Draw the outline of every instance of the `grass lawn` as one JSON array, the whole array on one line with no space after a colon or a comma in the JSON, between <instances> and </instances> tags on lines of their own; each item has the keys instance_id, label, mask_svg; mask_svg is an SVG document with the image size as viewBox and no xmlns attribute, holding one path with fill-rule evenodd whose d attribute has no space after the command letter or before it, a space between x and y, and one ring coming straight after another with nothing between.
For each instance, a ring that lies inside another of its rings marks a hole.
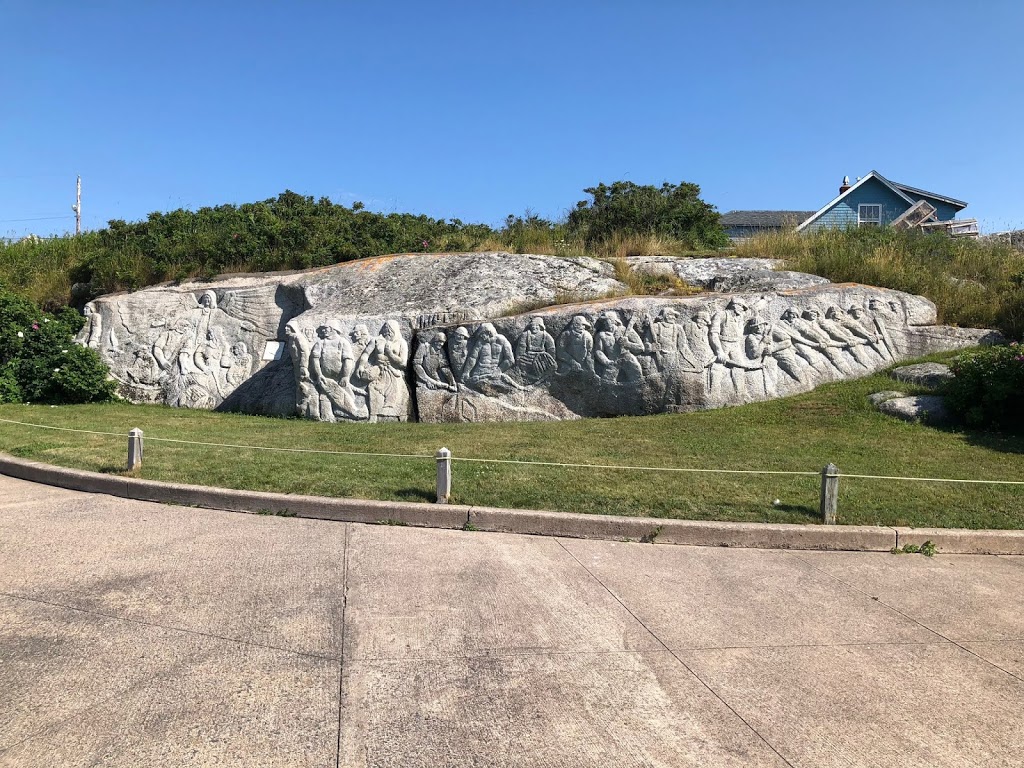
<instances>
[{"instance_id":1,"label":"grass lawn","mask_svg":"<svg viewBox=\"0 0 1024 768\"><path fill-rule=\"evenodd\" d=\"M453 502L588 513L770 522L817 522L818 478L810 476L754 476L563 468L460 462L459 456L638 466L818 471L831 460L845 473L950 478L1024 480L1024 437L936 429L900 422L877 413L865 399L870 392L896 388L891 378L877 376L822 387L809 394L775 401L701 413L552 423L431 425L427 424L331 424L124 404L74 406L0 405L0 418L50 425L123 433L116 437L33 429L0 422L0 451L42 462L103 472L123 472L128 429L139 426L150 437L281 447L430 455L443 445L454 451ZM149 441L146 445L143 478L246 489L392 500L433 501L434 459L377 458L270 452ZM839 519L840 523L987 528L1024 528L1024 486L963 485L844 478L840 480Z\"/></svg>"}]
</instances>

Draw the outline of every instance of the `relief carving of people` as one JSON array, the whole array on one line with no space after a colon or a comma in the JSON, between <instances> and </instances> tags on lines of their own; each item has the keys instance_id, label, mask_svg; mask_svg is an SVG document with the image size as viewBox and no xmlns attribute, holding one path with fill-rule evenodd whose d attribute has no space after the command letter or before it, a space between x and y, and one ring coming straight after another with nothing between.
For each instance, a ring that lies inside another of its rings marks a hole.
<instances>
[{"instance_id":1,"label":"relief carving of people","mask_svg":"<svg viewBox=\"0 0 1024 768\"><path fill-rule=\"evenodd\" d=\"M674 371L697 372L703 369L694 358L684 329L679 322L679 313L671 307L665 307L660 313L655 321L649 325L652 339L651 349L658 371Z\"/></svg>"},{"instance_id":2,"label":"relief carving of people","mask_svg":"<svg viewBox=\"0 0 1024 768\"><path fill-rule=\"evenodd\" d=\"M405 379L405 372L409 356L407 343L403 338L397 321L390 319L385 321L378 336L364 350L357 363L356 372L360 378L367 381L368 407L368 421L377 423L381 418L407 421L410 414L410 395Z\"/></svg>"},{"instance_id":3,"label":"relief carving of people","mask_svg":"<svg viewBox=\"0 0 1024 768\"><path fill-rule=\"evenodd\" d=\"M557 369L560 374L564 374L576 371L594 373L593 353L594 349L594 339L591 333L592 326L587 318L583 315L575 315L559 336L556 351Z\"/></svg>"},{"instance_id":4,"label":"relief carving of people","mask_svg":"<svg viewBox=\"0 0 1024 768\"><path fill-rule=\"evenodd\" d=\"M463 370L464 381L477 388L489 385L507 388L514 384L505 373L516 363L511 345L505 337L497 332L492 323L483 323L478 328L472 340L468 357Z\"/></svg>"},{"instance_id":5,"label":"relief carving of people","mask_svg":"<svg viewBox=\"0 0 1024 768\"><path fill-rule=\"evenodd\" d=\"M611 383L635 383L643 378L643 369L636 355L645 352L643 341L633 327L636 320L636 314L631 317L627 326L623 324L617 311L609 310L602 313L598 321L598 332L594 342L595 372L605 381Z\"/></svg>"},{"instance_id":6,"label":"relief carving of people","mask_svg":"<svg viewBox=\"0 0 1024 768\"><path fill-rule=\"evenodd\" d=\"M453 376L458 383L464 381L466 364L469 354L470 331L463 326L459 326L452 334L448 341L448 357Z\"/></svg>"},{"instance_id":7,"label":"relief carving of people","mask_svg":"<svg viewBox=\"0 0 1024 768\"><path fill-rule=\"evenodd\" d=\"M219 330L214 326L207 330L205 341L193 353L193 362L195 371L192 375L196 385L201 387L215 400L224 399L226 381L222 383L221 379L222 371L222 362L225 358L230 353Z\"/></svg>"},{"instance_id":8,"label":"relief carving of people","mask_svg":"<svg viewBox=\"0 0 1024 768\"><path fill-rule=\"evenodd\" d=\"M310 353L310 377L319 394L318 403L318 418L323 421L334 422L340 416L359 419L360 415L350 383L355 364L352 346L336 326L329 324L324 324L317 328L318 339Z\"/></svg>"},{"instance_id":9,"label":"relief carving of people","mask_svg":"<svg viewBox=\"0 0 1024 768\"><path fill-rule=\"evenodd\" d=\"M867 314L881 338L884 345L889 352L889 357L894 360L896 356L896 350L890 333L889 326L894 314L893 305L900 306L895 302L890 302L888 306L881 300L877 298L869 298L867 306Z\"/></svg>"},{"instance_id":10,"label":"relief carving of people","mask_svg":"<svg viewBox=\"0 0 1024 768\"><path fill-rule=\"evenodd\" d=\"M118 339L112 327L104 337L104 328L102 315L94 302L88 302L82 310L86 320L86 324L82 334L85 340L83 345L94 349L99 349L105 344L110 351L119 351Z\"/></svg>"},{"instance_id":11,"label":"relief carving of people","mask_svg":"<svg viewBox=\"0 0 1024 768\"><path fill-rule=\"evenodd\" d=\"M711 318L709 341L715 356L711 369L710 384L712 390L718 390L728 381L735 392L742 397L746 391L746 378L744 373L747 363L744 342L745 330L749 308L743 301L734 298L727 304L726 308L715 313Z\"/></svg>"},{"instance_id":12,"label":"relief carving of people","mask_svg":"<svg viewBox=\"0 0 1024 768\"><path fill-rule=\"evenodd\" d=\"M532 317L526 329L517 340L515 352L515 363L525 383L532 384L539 382L549 376L556 366L555 353L555 343L553 338L547 330L543 319L539 317Z\"/></svg>"},{"instance_id":13,"label":"relief carving of people","mask_svg":"<svg viewBox=\"0 0 1024 768\"><path fill-rule=\"evenodd\" d=\"M692 358L698 370L708 370L707 386L710 386L710 368L716 359L716 354L711 345L711 314L705 310L699 310L692 317L692 323L686 326L685 330Z\"/></svg>"},{"instance_id":14,"label":"relief carving of people","mask_svg":"<svg viewBox=\"0 0 1024 768\"><path fill-rule=\"evenodd\" d=\"M873 361L867 349L868 339L861 329L851 327L846 316L838 307L831 305L826 310L825 317L819 320L819 326L833 339L841 343L859 364L866 369L870 369Z\"/></svg>"},{"instance_id":15,"label":"relief carving of people","mask_svg":"<svg viewBox=\"0 0 1024 768\"><path fill-rule=\"evenodd\" d=\"M418 381L429 389L455 391L457 390L456 380L450 366L445 348L447 337L443 331L437 331L431 339L429 343L420 345L413 359L413 369Z\"/></svg>"},{"instance_id":16,"label":"relief carving of people","mask_svg":"<svg viewBox=\"0 0 1024 768\"><path fill-rule=\"evenodd\" d=\"M886 344L882 335L871 318L867 317L863 307L854 304L847 312L847 319L844 325L852 332L862 336L870 347L877 353L882 360L893 360L892 353Z\"/></svg>"},{"instance_id":17,"label":"relief carving of people","mask_svg":"<svg viewBox=\"0 0 1024 768\"><path fill-rule=\"evenodd\" d=\"M296 409L297 415L307 418L319 418L319 392L311 377L310 355L315 342L313 329L309 327L300 328L295 321L290 321L286 326L287 348L292 359L295 381Z\"/></svg>"},{"instance_id":18,"label":"relief carving of people","mask_svg":"<svg viewBox=\"0 0 1024 768\"><path fill-rule=\"evenodd\" d=\"M820 311L815 307L807 307L798 319L794 320L794 325L805 339L809 340L816 345L815 349L819 352L841 373L845 375L850 375L854 372L852 366L842 353L845 348L845 344L830 337L820 323Z\"/></svg>"}]
</instances>

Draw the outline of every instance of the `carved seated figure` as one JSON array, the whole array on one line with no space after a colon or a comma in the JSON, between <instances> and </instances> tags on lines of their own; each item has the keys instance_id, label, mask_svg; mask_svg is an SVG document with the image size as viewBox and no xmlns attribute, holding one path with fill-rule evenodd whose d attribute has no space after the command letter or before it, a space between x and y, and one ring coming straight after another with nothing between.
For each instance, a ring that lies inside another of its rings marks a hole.
<instances>
[{"instance_id":1,"label":"carved seated figure","mask_svg":"<svg viewBox=\"0 0 1024 768\"><path fill-rule=\"evenodd\" d=\"M447 337L443 331L437 331L428 344L422 344L417 350L413 360L413 369L419 382L429 389L436 390L444 389L453 392L457 389L455 379L450 366L445 348Z\"/></svg>"},{"instance_id":2,"label":"carved seated figure","mask_svg":"<svg viewBox=\"0 0 1024 768\"><path fill-rule=\"evenodd\" d=\"M484 323L479 326L472 342L464 370L464 381L477 389L495 388L505 390L515 385L505 373L515 364L515 358L510 344L504 336L498 333L492 323Z\"/></svg>"},{"instance_id":3,"label":"carved seated figure","mask_svg":"<svg viewBox=\"0 0 1024 768\"><path fill-rule=\"evenodd\" d=\"M594 373L594 363L593 356L594 340L590 331L592 327L588 319L583 315L575 315L559 336L556 353L557 369L560 374L575 372L585 372Z\"/></svg>"},{"instance_id":4,"label":"carved seated figure","mask_svg":"<svg viewBox=\"0 0 1024 768\"><path fill-rule=\"evenodd\" d=\"M555 345L553 337L547 332L543 319L539 317L532 317L525 331L518 338L515 353L515 360L524 382L530 384L536 383L547 377L555 369Z\"/></svg>"}]
</instances>

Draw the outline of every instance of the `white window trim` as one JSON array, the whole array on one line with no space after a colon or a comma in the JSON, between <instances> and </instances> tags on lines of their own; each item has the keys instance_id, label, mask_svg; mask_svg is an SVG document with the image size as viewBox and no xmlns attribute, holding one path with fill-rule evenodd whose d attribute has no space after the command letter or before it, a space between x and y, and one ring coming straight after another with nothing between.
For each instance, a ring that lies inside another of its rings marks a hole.
<instances>
[{"instance_id":1,"label":"white window trim","mask_svg":"<svg viewBox=\"0 0 1024 768\"><path fill-rule=\"evenodd\" d=\"M866 224L881 226L882 208L882 204L858 204L858 226L862 226ZM877 207L878 211L878 219L865 219L862 215L862 208L869 207Z\"/></svg>"}]
</instances>

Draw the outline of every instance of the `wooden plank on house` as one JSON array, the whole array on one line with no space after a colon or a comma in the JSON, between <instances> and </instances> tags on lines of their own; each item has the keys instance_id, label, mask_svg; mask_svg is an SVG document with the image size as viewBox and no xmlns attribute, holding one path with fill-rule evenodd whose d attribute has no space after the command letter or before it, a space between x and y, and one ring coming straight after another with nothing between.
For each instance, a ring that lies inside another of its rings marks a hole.
<instances>
[{"instance_id":1,"label":"wooden plank on house","mask_svg":"<svg viewBox=\"0 0 1024 768\"><path fill-rule=\"evenodd\" d=\"M963 219L961 220L954 219L950 220L933 222L925 222L919 225L923 231L944 231L951 236L958 237L977 237L979 233L978 223L976 219Z\"/></svg>"},{"instance_id":2,"label":"wooden plank on house","mask_svg":"<svg viewBox=\"0 0 1024 768\"><path fill-rule=\"evenodd\" d=\"M891 223L890 226L900 229L910 229L919 226L933 217L938 210L926 200L920 200Z\"/></svg>"}]
</instances>

